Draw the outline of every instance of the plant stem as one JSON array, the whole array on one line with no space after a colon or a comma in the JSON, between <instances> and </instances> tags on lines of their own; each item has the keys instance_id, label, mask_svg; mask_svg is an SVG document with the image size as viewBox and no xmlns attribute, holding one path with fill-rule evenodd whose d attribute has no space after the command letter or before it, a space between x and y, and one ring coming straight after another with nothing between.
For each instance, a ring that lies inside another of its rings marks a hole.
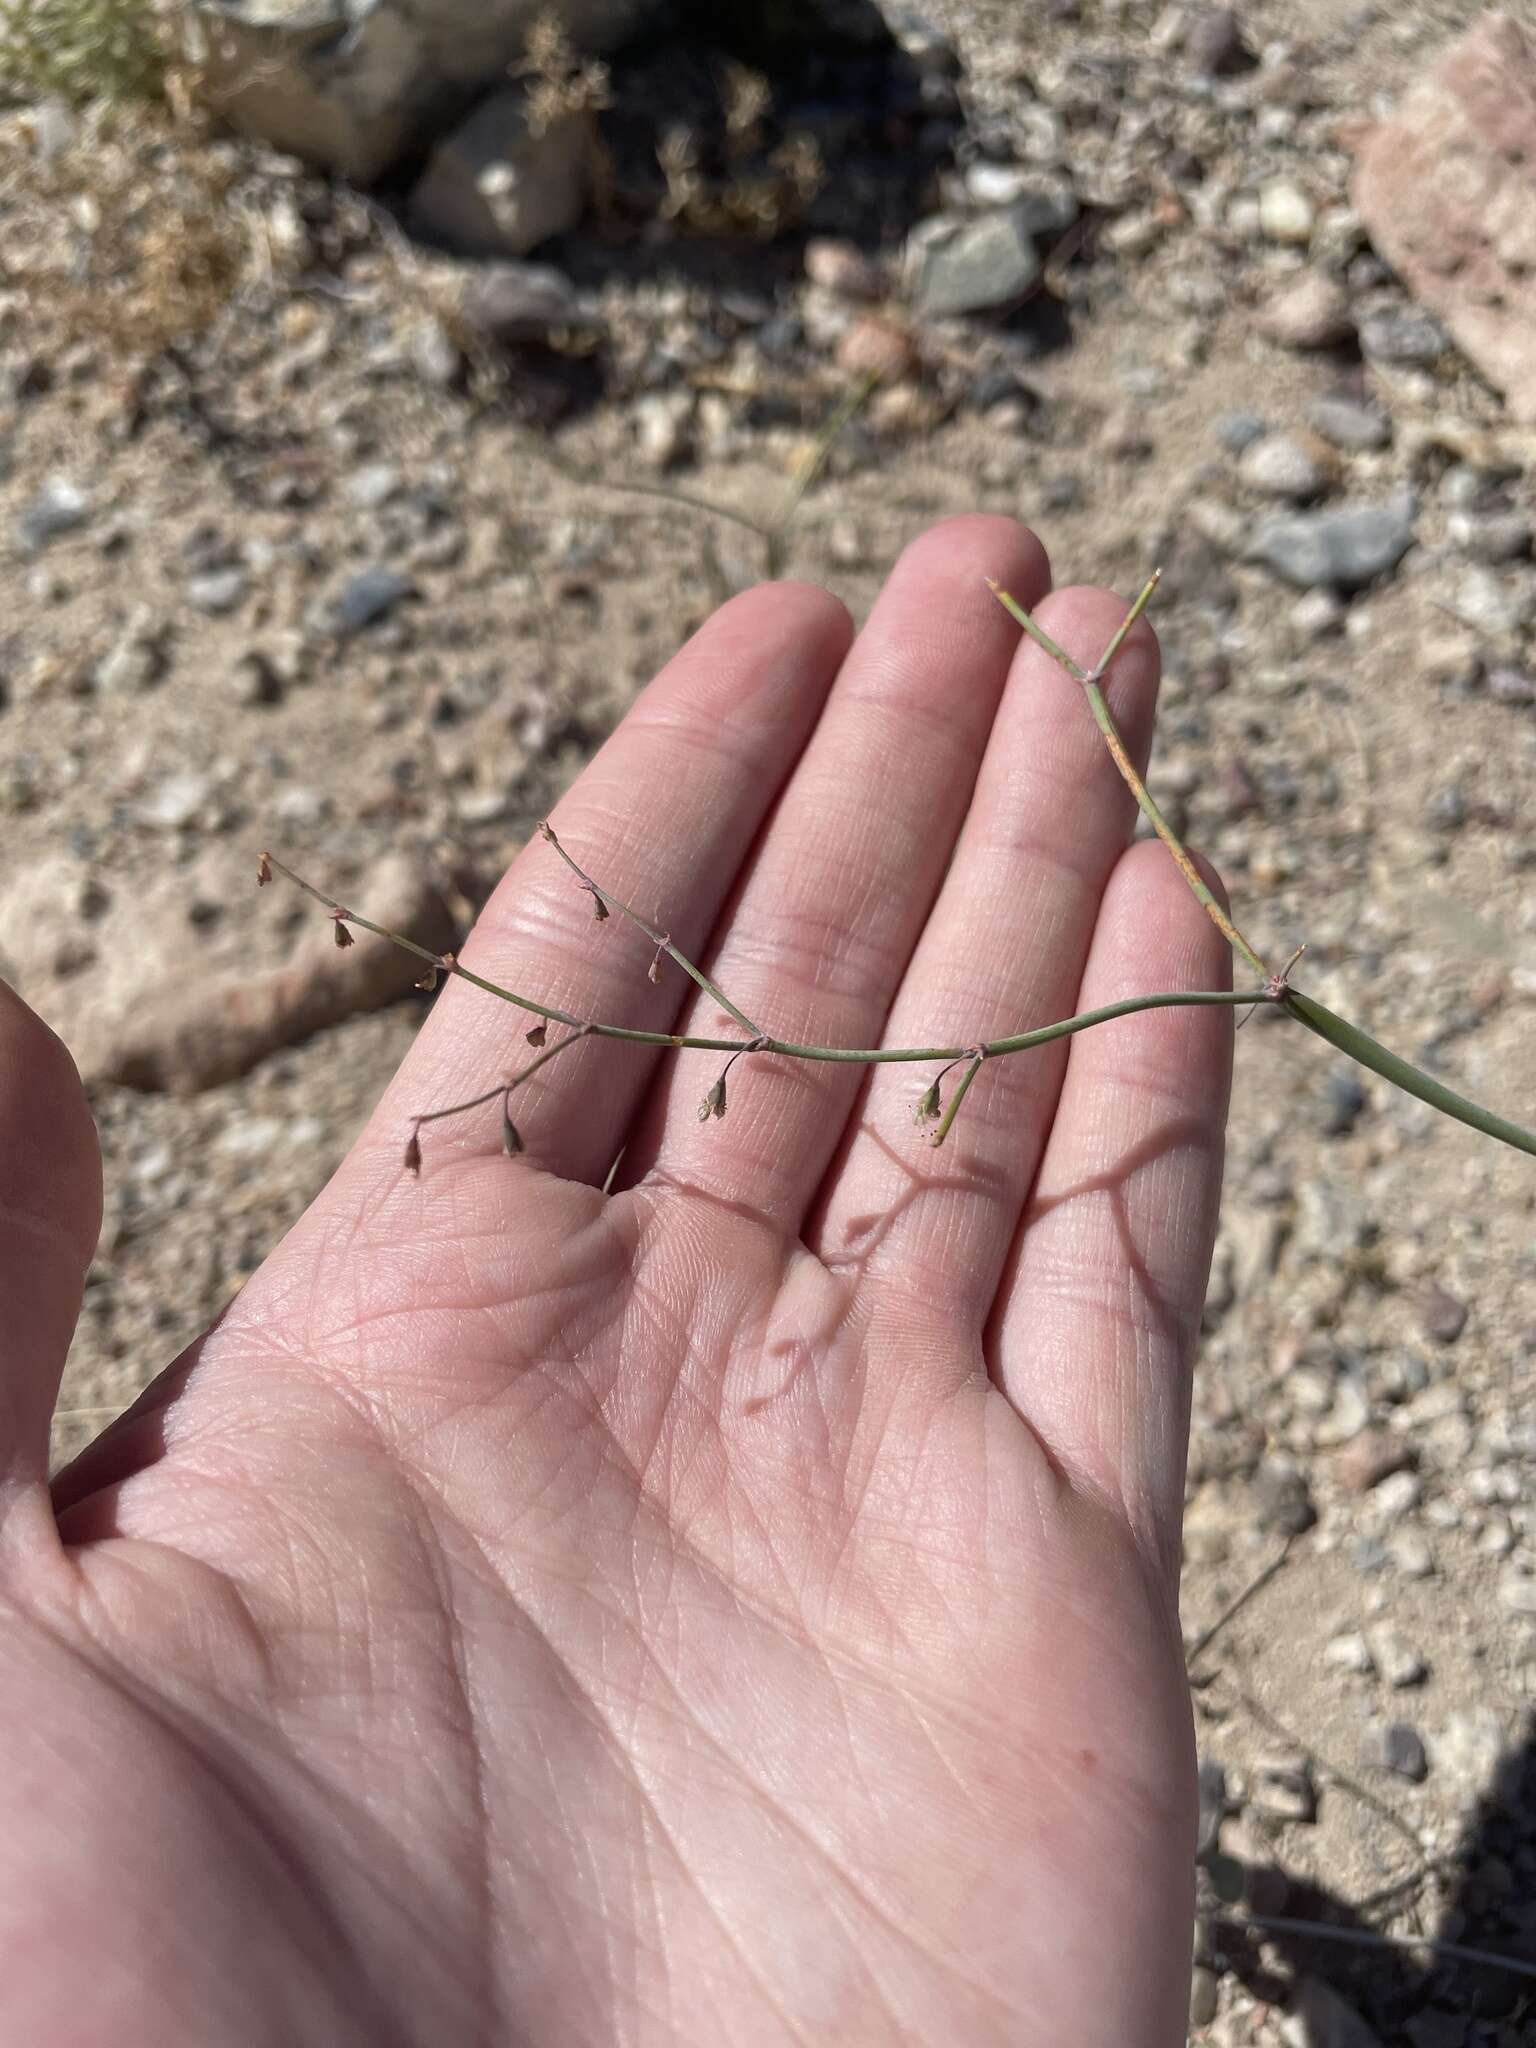
<instances>
[{"instance_id":1,"label":"plant stem","mask_svg":"<svg viewBox=\"0 0 1536 2048\"><path fill-rule=\"evenodd\" d=\"M1101 658L1091 671L1086 671L1052 639L1008 592L990 578L987 585L1010 615L1037 644L1083 686L1088 704L1118 769L1144 815L1180 869L1189 887L1225 938L1255 972L1268 981L1268 968L1216 899L1151 796L1130 759L1104 697L1100 682L1129 632L1149 602L1160 578L1160 571L1149 578Z\"/></svg>"}]
</instances>

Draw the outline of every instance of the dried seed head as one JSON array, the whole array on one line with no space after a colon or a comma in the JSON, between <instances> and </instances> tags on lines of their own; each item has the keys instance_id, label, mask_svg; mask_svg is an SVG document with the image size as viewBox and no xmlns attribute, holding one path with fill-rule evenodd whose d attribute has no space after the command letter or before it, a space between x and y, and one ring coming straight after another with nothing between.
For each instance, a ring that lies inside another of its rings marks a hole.
<instances>
[{"instance_id":1,"label":"dried seed head","mask_svg":"<svg viewBox=\"0 0 1536 2048\"><path fill-rule=\"evenodd\" d=\"M536 1048L542 1047L545 1043L547 1036L547 1022L541 1021L526 1032L525 1037L528 1044Z\"/></svg>"},{"instance_id":2,"label":"dried seed head","mask_svg":"<svg viewBox=\"0 0 1536 2048\"><path fill-rule=\"evenodd\" d=\"M437 982L438 970L436 966L428 966L423 975L415 981L414 986L419 990L430 992L436 988Z\"/></svg>"},{"instance_id":3,"label":"dried seed head","mask_svg":"<svg viewBox=\"0 0 1536 2048\"><path fill-rule=\"evenodd\" d=\"M258 887L264 886L272 881L273 875L270 857L265 850L258 854L256 879Z\"/></svg>"},{"instance_id":4,"label":"dried seed head","mask_svg":"<svg viewBox=\"0 0 1536 2048\"><path fill-rule=\"evenodd\" d=\"M939 1084L936 1079L924 1092L914 1107L914 1122L920 1126L935 1120L940 1115L941 1105Z\"/></svg>"},{"instance_id":5,"label":"dried seed head","mask_svg":"<svg viewBox=\"0 0 1536 2048\"><path fill-rule=\"evenodd\" d=\"M698 1117L701 1122L708 1121L712 1118L721 1118L725 1115L727 1103L725 1074L722 1074L699 1104Z\"/></svg>"},{"instance_id":6,"label":"dried seed head","mask_svg":"<svg viewBox=\"0 0 1536 2048\"><path fill-rule=\"evenodd\" d=\"M540 836L550 843L554 844L558 843L552 828L547 821L541 821L537 828Z\"/></svg>"},{"instance_id":7,"label":"dried seed head","mask_svg":"<svg viewBox=\"0 0 1536 2048\"><path fill-rule=\"evenodd\" d=\"M331 912L335 942L338 949L344 949L356 943L354 937L343 920L348 914L339 908Z\"/></svg>"},{"instance_id":8,"label":"dried seed head","mask_svg":"<svg viewBox=\"0 0 1536 2048\"><path fill-rule=\"evenodd\" d=\"M659 946L648 969L648 978L654 984L660 984L662 977L662 962L664 949Z\"/></svg>"},{"instance_id":9,"label":"dried seed head","mask_svg":"<svg viewBox=\"0 0 1536 2048\"><path fill-rule=\"evenodd\" d=\"M524 1149L521 1137L511 1117L508 1098L504 1098L502 1112L502 1143L504 1154L509 1158L517 1156Z\"/></svg>"},{"instance_id":10,"label":"dried seed head","mask_svg":"<svg viewBox=\"0 0 1536 2048\"><path fill-rule=\"evenodd\" d=\"M595 921L606 921L610 915L608 908L594 884L584 882L583 886L591 896L594 906Z\"/></svg>"},{"instance_id":11,"label":"dried seed head","mask_svg":"<svg viewBox=\"0 0 1536 2048\"><path fill-rule=\"evenodd\" d=\"M421 1167L421 1149L418 1130L413 1129L406 1147L404 1157L404 1168L412 1174L419 1174Z\"/></svg>"}]
</instances>

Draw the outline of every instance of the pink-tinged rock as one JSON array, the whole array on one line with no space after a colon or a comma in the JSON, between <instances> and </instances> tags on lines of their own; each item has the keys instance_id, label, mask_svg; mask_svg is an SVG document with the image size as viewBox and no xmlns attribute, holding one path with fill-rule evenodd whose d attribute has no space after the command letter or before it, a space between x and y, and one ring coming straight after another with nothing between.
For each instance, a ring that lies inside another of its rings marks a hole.
<instances>
[{"instance_id":1,"label":"pink-tinged rock","mask_svg":"<svg viewBox=\"0 0 1536 2048\"><path fill-rule=\"evenodd\" d=\"M1421 303L1439 316L1469 359L1504 396L1517 419L1536 422L1536 62L1536 40L1508 15L1490 11L1446 51L1432 71L1409 91L1394 116L1368 130L1359 144L1352 198L1379 252L1398 272Z\"/></svg>"}]
</instances>

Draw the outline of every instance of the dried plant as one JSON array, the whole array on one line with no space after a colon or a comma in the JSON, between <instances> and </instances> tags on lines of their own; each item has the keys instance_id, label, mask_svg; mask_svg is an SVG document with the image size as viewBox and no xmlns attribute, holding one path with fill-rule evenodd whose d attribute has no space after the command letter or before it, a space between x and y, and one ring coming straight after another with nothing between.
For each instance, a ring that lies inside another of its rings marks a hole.
<instances>
[{"instance_id":1,"label":"dried plant","mask_svg":"<svg viewBox=\"0 0 1536 2048\"><path fill-rule=\"evenodd\" d=\"M525 57L512 74L529 80L525 114L530 135L539 136L558 122L573 117L592 117L612 105L608 68L603 63L581 57L574 48L558 11L552 8L536 17L528 32Z\"/></svg>"},{"instance_id":2,"label":"dried plant","mask_svg":"<svg viewBox=\"0 0 1536 2048\"><path fill-rule=\"evenodd\" d=\"M0 81L29 97L56 98L78 106L97 100L122 103L158 100L163 94L169 56L160 21L149 0L0 0Z\"/></svg>"},{"instance_id":3,"label":"dried plant","mask_svg":"<svg viewBox=\"0 0 1536 2048\"><path fill-rule=\"evenodd\" d=\"M1536 1135L1466 1099L1291 984L1300 951L1278 971L1270 970L1211 892L1139 777L1110 714L1102 685L1129 632L1152 598L1158 577L1147 582L1098 662L1085 671L1000 586L989 585L1016 622L1078 683L1120 774L1206 912L1258 981L1241 990L1171 991L1133 997L1021 1033L967 1044L858 1048L808 1044L779 1038L743 1010L657 927L585 872L546 822L539 831L590 902L599 923L614 916L638 929L653 950L648 975L654 981L668 958L713 1001L736 1028L730 1037L659 1033L574 1015L525 994L504 989L463 967L452 953L439 956L341 905L266 852L259 857L258 880L265 883L279 871L322 905L335 924L339 944L351 924L388 939L426 962L433 980L437 971L455 974L538 1019L526 1035L537 1055L520 1069L469 1101L424 1110L413 1118L403 1157L407 1169L420 1171L422 1127L497 1100L501 1106L503 1149L521 1154L524 1142L512 1114L515 1094L534 1074L573 1044L593 1035L674 1050L703 1050L725 1055L721 1070L699 1105L700 1120L713 1121L728 1114L728 1079L738 1062L769 1058L868 1065L899 1063L936 1066L914 1103L914 1120L934 1146L943 1144L983 1063L1023 1052L1129 1014L1168 1006L1271 1007L1406 1092L1491 1137L1536 1157ZM562 1037L546 1042L551 1024L562 1027Z\"/></svg>"},{"instance_id":4,"label":"dried plant","mask_svg":"<svg viewBox=\"0 0 1536 2048\"><path fill-rule=\"evenodd\" d=\"M708 166L702 137L681 123L668 129L657 146L657 159L667 186L661 214L693 232L770 239L801 222L826 179L818 142L806 131L792 131L771 148L764 148L764 130L772 110L772 95L765 77L734 61L726 66L719 84L725 137L718 169Z\"/></svg>"}]
</instances>

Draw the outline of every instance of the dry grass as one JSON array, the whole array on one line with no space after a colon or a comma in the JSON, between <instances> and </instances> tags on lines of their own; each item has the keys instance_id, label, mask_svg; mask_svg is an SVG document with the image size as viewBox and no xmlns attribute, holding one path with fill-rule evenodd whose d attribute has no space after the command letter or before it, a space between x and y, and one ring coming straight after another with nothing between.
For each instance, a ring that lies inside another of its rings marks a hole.
<instances>
[{"instance_id":1,"label":"dry grass","mask_svg":"<svg viewBox=\"0 0 1536 2048\"><path fill-rule=\"evenodd\" d=\"M74 106L102 100L123 104L160 100L164 93L169 59L159 19L149 0L0 0L0 82L21 97L61 99Z\"/></svg>"}]
</instances>

